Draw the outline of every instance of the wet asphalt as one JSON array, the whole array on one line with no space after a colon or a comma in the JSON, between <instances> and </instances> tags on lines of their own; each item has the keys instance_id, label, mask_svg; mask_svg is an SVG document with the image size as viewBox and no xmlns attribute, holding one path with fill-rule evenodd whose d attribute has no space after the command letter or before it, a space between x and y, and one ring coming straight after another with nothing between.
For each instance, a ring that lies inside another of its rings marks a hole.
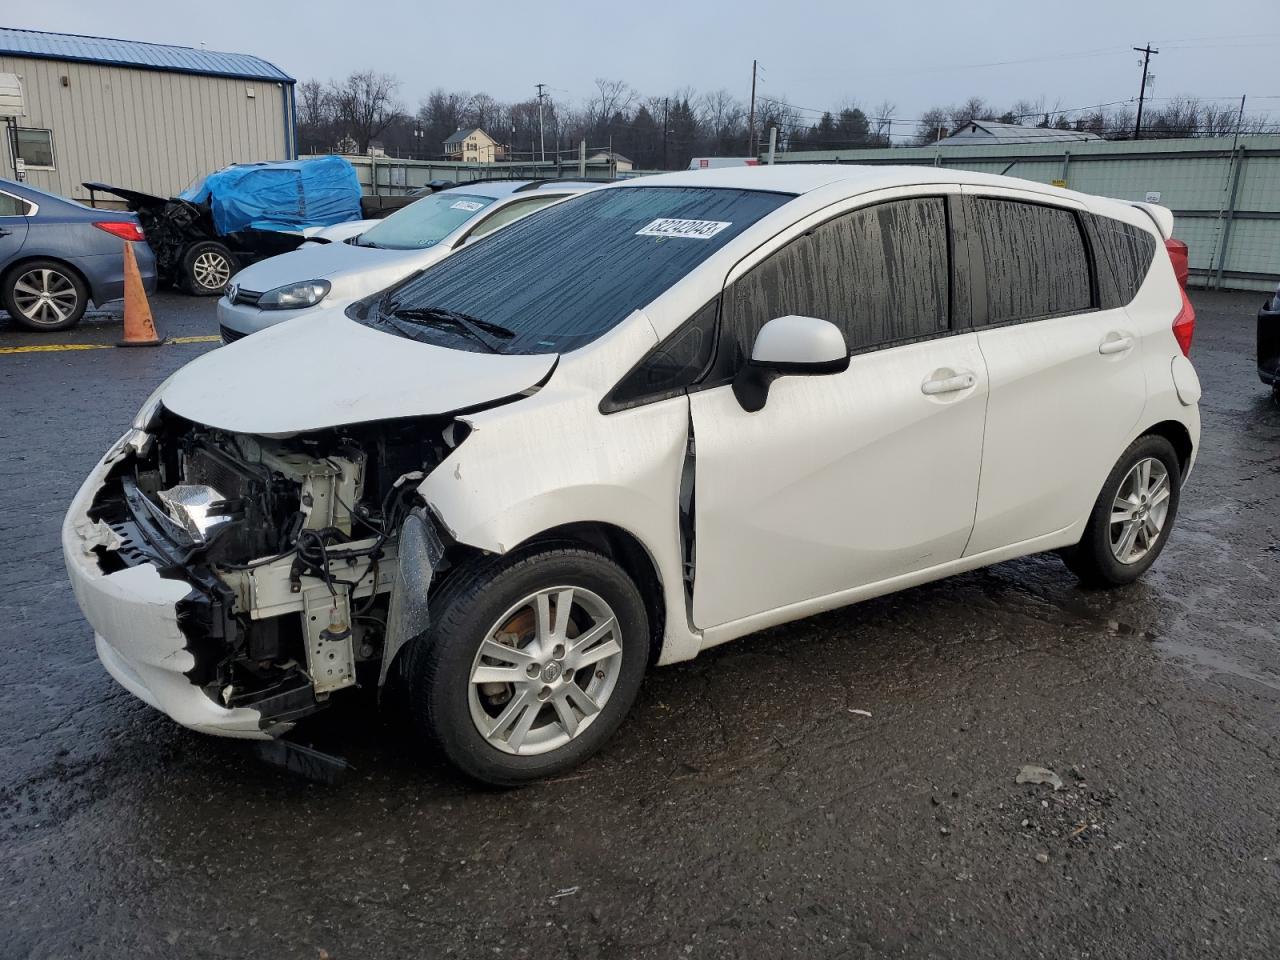
<instances>
[{"instance_id":1,"label":"wet asphalt","mask_svg":"<svg viewBox=\"0 0 1280 960\"><path fill-rule=\"evenodd\" d=\"M155 384L213 343L172 344L158 349L0 354L0 531L0 957L392 958L409 957L847 957L1258 958L1280 955L1280 646L1280 411L1253 373L1253 323L1261 294L1199 294L1194 359L1204 384L1202 449L1166 553L1140 584L1110 592L1082 590L1053 555L1022 559L765 632L651 674L630 719L604 753L563 779L509 793L473 788L364 704L321 718L305 735L356 765L344 786L315 785L260 763L244 745L187 732L121 690L100 666L64 575L57 531L80 480ZM212 303L163 293L153 301L162 334L192 336L214 333ZM0 348L38 343L113 343L119 316L108 312L65 334L35 337L0 324ZM1055 769L1064 789L1014 782L1025 763Z\"/></svg>"}]
</instances>

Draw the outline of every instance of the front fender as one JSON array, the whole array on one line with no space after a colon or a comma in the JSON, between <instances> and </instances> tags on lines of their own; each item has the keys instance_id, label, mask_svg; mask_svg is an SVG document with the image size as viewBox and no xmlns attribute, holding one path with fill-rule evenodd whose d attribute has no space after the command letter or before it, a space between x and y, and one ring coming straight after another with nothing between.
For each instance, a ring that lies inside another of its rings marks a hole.
<instances>
[{"instance_id":1,"label":"front fender","mask_svg":"<svg viewBox=\"0 0 1280 960\"><path fill-rule=\"evenodd\" d=\"M543 532L571 523L604 523L629 532L644 546L657 569L667 616L661 663L696 655L700 640L688 623L683 586L679 515L679 486L688 444L689 419L687 398L680 396L613 414L601 414L594 391L548 387L531 397L464 418L472 429L464 443L421 484L420 492L454 541L502 555Z\"/></svg>"}]
</instances>

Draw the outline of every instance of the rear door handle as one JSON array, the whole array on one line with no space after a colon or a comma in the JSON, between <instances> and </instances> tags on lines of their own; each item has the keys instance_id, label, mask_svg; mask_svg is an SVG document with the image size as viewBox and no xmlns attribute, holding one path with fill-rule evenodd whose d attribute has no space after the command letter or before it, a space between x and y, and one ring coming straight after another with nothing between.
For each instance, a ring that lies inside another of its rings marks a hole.
<instances>
[{"instance_id":1,"label":"rear door handle","mask_svg":"<svg viewBox=\"0 0 1280 960\"><path fill-rule=\"evenodd\" d=\"M977 381L976 376L971 372L966 371L943 377L924 381L921 388L924 394L930 396L962 391L973 387Z\"/></svg>"},{"instance_id":2,"label":"rear door handle","mask_svg":"<svg viewBox=\"0 0 1280 960\"><path fill-rule=\"evenodd\" d=\"M1098 352L1103 355L1111 355L1125 352L1133 347L1133 338L1129 336L1110 332L1098 347Z\"/></svg>"},{"instance_id":3,"label":"rear door handle","mask_svg":"<svg viewBox=\"0 0 1280 960\"><path fill-rule=\"evenodd\" d=\"M10 235L12 231L0 227L0 237L2 237Z\"/></svg>"}]
</instances>

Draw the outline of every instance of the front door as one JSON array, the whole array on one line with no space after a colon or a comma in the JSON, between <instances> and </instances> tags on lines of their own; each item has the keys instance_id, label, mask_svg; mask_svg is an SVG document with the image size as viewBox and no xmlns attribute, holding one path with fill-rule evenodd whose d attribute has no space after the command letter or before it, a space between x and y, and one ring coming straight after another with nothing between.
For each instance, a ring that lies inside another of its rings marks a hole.
<instances>
[{"instance_id":1,"label":"front door","mask_svg":"<svg viewBox=\"0 0 1280 960\"><path fill-rule=\"evenodd\" d=\"M784 377L773 384L763 410L745 413L726 384L690 393L695 452L693 621L704 629L959 559L972 529L981 457L988 378L974 332L953 323L946 197L922 196L861 207L814 226L731 275L723 299L719 355L741 364L765 321L788 314L816 316L840 326L853 355L847 371L828 375Z\"/></svg>"}]
</instances>

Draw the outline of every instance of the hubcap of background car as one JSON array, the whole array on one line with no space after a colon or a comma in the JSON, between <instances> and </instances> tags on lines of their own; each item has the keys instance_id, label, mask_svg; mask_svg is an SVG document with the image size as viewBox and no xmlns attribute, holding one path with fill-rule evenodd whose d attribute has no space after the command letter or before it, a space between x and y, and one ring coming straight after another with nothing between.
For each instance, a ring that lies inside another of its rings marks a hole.
<instances>
[{"instance_id":1,"label":"hubcap of background car","mask_svg":"<svg viewBox=\"0 0 1280 960\"><path fill-rule=\"evenodd\" d=\"M78 304L78 295L72 281L66 276L55 270L43 268L30 271L18 277L14 287L15 305L28 321L39 324L55 324L65 321L75 310Z\"/></svg>"},{"instance_id":2,"label":"hubcap of background car","mask_svg":"<svg viewBox=\"0 0 1280 960\"><path fill-rule=\"evenodd\" d=\"M1136 464L1126 475L1114 500L1110 523L1110 541L1113 554L1120 563L1129 564L1136 563L1148 554L1159 538L1168 514L1171 490L1168 471L1162 462L1154 458L1145 458Z\"/></svg>"},{"instance_id":3,"label":"hubcap of background car","mask_svg":"<svg viewBox=\"0 0 1280 960\"><path fill-rule=\"evenodd\" d=\"M600 596L580 587L558 586L526 596L500 617L482 641L473 662L469 684L469 708L474 725L487 742L503 752L520 755L534 755L557 749L578 736L599 716L616 686L622 663L622 638L616 615Z\"/></svg>"},{"instance_id":4,"label":"hubcap of background car","mask_svg":"<svg viewBox=\"0 0 1280 960\"><path fill-rule=\"evenodd\" d=\"M197 283L208 289L222 289L230 279L230 265L225 256L215 252L206 251L198 255L195 259L192 267L193 275Z\"/></svg>"}]
</instances>

